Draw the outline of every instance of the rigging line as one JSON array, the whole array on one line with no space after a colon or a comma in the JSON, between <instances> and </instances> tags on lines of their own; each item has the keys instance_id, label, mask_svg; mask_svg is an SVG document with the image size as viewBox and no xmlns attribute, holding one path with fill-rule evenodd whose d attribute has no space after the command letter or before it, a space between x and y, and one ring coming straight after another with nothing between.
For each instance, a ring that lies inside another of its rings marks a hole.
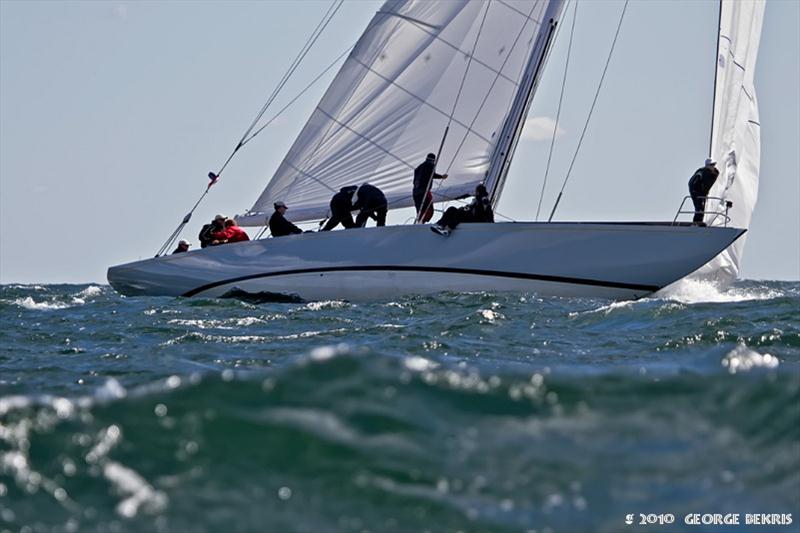
<instances>
[{"instance_id":1,"label":"rigging line","mask_svg":"<svg viewBox=\"0 0 800 533\"><path fill-rule=\"evenodd\" d=\"M618 24L600 80L591 106L579 140L560 191L557 198L547 222L551 222L564 191L572 170L587 130L605 78L618 38L628 4L630 0L625 0Z\"/></svg>"},{"instance_id":2,"label":"rigging line","mask_svg":"<svg viewBox=\"0 0 800 533\"><path fill-rule=\"evenodd\" d=\"M356 43L354 43L346 49L301 91L289 102L274 115L241 144L244 145L251 141L255 137L278 118L287 109L293 104L314 85L346 55L353 49Z\"/></svg>"},{"instance_id":3,"label":"rigging line","mask_svg":"<svg viewBox=\"0 0 800 533\"><path fill-rule=\"evenodd\" d=\"M550 145L542 187L537 207L535 222L538 221L550 168L555 141L557 135L560 116L570 60L575 26L577 15L578 1L574 0L574 5L573 18L571 26L570 35L561 87L553 133Z\"/></svg>"},{"instance_id":4,"label":"rigging line","mask_svg":"<svg viewBox=\"0 0 800 533\"><path fill-rule=\"evenodd\" d=\"M453 104L439 149L436 156L427 184L425 193L422 200L417 218L415 222L419 224L429 208L427 199L433 185L436 168L438 164L445 141L451 125L453 121L453 117L472 63L491 3L491 0L488 0L479 26L476 35L471 52L468 56L467 64L458 89L456 97L453 102ZM465 135L472 131L468 126ZM437 186L437 191L441 186L441 182ZM489 145L492 143L486 140Z\"/></svg>"},{"instance_id":5,"label":"rigging line","mask_svg":"<svg viewBox=\"0 0 800 533\"><path fill-rule=\"evenodd\" d=\"M247 138L286 83L315 43L326 27L343 3L343 0L333 0L331 5L310 36L280 81L247 130L242 137L240 144Z\"/></svg>"},{"instance_id":6,"label":"rigging line","mask_svg":"<svg viewBox=\"0 0 800 533\"><path fill-rule=\"evenodd\" d=\"M364 31L352 48L354 50L363 39L376 27L385 22L391 17L390 13L378 11L375 16L369 23ZM332 121L326 127L324 133L320 136L315 146L310 152L308 157L309 165L315 164L317 160L315 157L320 147L329 140L329 134L336 123ZM381 47L380 52L382 53L388 45L388 42ZM356 59L356 54L352 52L348 59ZM356 117L366 109L362 106L361 110L356 112ZM318 108L324 101L326 96L324 96L317 106ZM300 135L302 136L308 125L307 123ZM338 76L334 80L331 86L336 83ZM294 185L290 185L289 192ZM352 96L352 92L349 94Z\"/></svg>"},{"instance_id":7,"label":"rigging line","mask_svg":"<svg viewBox=\"0 0 800 533\"><path fill-rule=\"evenodd\" d=\"M717 40L715 53L714 74L714 81L712 97L711 116L711 125L709 135L709 144L708 157L712 157L714 130L714 119L716 103L716 97L719 68L719 53L721 34L722 1L722 0L719 1L718 23Z\"/></svg>"},{"instance_id":8,"label":"rigging line","mask_svg":"<svg viewBox=\"0 0 800 533\"><path fill-rule=\"evenodd\" d=\"M269 106L299 65L302 60L316 41L343 3L343 0L335 0L321 20L288 71L284 75L268 101L263 107L256 118L232 152L225 161L216 174L210 173L209 176L212 180L189 212L183 219L176 229L162 246L156 256L157 257L165 253L178 237L183 228L189 221L194 212L208 193L211 187L217 180L239 149L243 146L245 139L266 111Z\"/></svg>"},{"instance_id":9,"label":"rigging line","mask_svg":"<svg viewBox=\"0 0 800 533\"><path fill-rule=\"evenodd\" d=\"M471 129L474 125L496 84L501 73L496 73L497 74L492 81L491 85L483 98L481 103L472 120L469 129ZM527 20L521 27L503 62L500 67L500 72L504 68L524 31L527 26ZM462 138L447 168L448 173L458 154L462 148L469 132L466 132ZM535 2L531 8L529 15L532 13L536 6ZM518 82L513 82L515 87L519 86Z\"/></svg>"},{"instance_id":10,"label":"rigging line","mask_svg":"<svg viewBox=\"0 0 800 533\"><path fill-rule=\"evenodd\" d=\"M486 2L486 8L482 17L471 52L468 57L468 62L461 80L459 88L448 120L447 127L452 123L454 114L459 100L463 90L464 85L470 69L485 22L491 4L491 0Z\"/></svg>"},{"instance_id":11,"label":"rigging line","mask_svg":"<svg viewBox=\"0 0 800 533\"><path fill-rule=\"evenodd\" d=\"M350 58L354 61L361 65L367 70L392 85L416 99L423 104L429 107L443 116L448 118L475 135L487 143L491 144L491 140L485 137L475 130L471 130L468 125L454 118L445 111L426 101L426 100L403 87L396 82L384 76L363 62L355 58Z\"/></svg>"}]
</instances>

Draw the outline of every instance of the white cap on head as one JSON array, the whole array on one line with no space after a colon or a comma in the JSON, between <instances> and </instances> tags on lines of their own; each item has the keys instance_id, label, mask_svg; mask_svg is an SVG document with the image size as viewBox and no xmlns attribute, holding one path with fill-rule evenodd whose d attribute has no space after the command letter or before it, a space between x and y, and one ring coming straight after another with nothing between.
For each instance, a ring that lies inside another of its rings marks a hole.
<instances>
[{"instance_id":1,"label":"white cap on head","mask_svg":"<svg viewBox=\"0 0 800 533\"><path fill-rule=\"evenodd\" d=\"M283 201L277 201L273 204L275 209L282 208L286 208L288 209L286 205Z\"/></svg>"},{"instance_id":2,"label":"white cap on head","mask_svg":"<svg viewBox=\"0 0 800 533\"><path fill-rule=\"evenodd\" d=\"M226 216L221 214L216 214L214 218L215 221L220 220L226 220L227 218Z\"/></svg>"},{"instance_id":3,"label":"white cap on head","mask_svg":"<svg viewBox=\"0 0 800 533\"><path fill-rule=\"evenodd\" d=\"M178 244L180 245L191 246L191 242L190 242L186 240L180 240Z\"/></svg>"},{"instance_id":4,"label":"white cap on head","mask_svg":"<svg viewBox=\"0 0 800 533\"><path fill-rule=\"evenodd\" d=\"M714 165L716 165L716 161L712 158L710 157L705 159L705 166Z\"/></svg>"}]
</instances>

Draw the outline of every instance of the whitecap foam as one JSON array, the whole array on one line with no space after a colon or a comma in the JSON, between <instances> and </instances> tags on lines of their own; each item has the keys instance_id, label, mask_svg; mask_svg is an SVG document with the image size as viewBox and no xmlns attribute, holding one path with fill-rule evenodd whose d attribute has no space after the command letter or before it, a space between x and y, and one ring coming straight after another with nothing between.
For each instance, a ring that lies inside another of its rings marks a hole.
<instances>
[{"instance_id":1,"label":"whitecap foam","mask_svg":"<svg viewBox=\"0 0 800 533\"><path fill-rule=\"evenodd\" d=\"M322 301L310 302L304 306L305 308L312 311L317 311L325 309L336 309L344 307L348 305L347 302L336 300L330 300L328 301Z\"/></svg>"},{"instance_id":2,"label":"whitecap foam","mask_svg":"<svg viewBox=\"0 0 800 533\"><path fill-rule=\"evenodd\" d=\"M656 293L656 297L667 300L672 300L687 304L702 303L722 303L761 300L767 300L784 296L782 292L774 289L747 289L732 287L725 287L708 280L700 280L684 278L662 289Z\"/></svg>"},{"instance_id":3,"label":"whitecap foam","mask_svg":"<svg viewBox=\"0 0 800 533\"><path fill-rule=\"evenodd\" d=\"M46 287L39 285L12 284L5 287L11 289L21 289L39 291L45 291Z\"/></svg>"},{"instance_id":4,"label":"whitecap foam","mask_svg":"<svg viewBox=\"0 0 800 533\"><path fill-rule=\"evenodd\" d=\"M631 307L638 302L647 301L647 298L642 300L632 301L620 301L609 303L598 308L585 311L580 311L570 312L568 316L572 318L578 316L585 314L601 313L608 314L616 310Z\"/></svg>"},{"instance_id":5,"label":"whitecap foam","mask_svg":"<svg viewBox=\"0 0 800 533\"><path fill-rule=\"evenodd\" d=\"M60 302L38 302L28 295L27 297L15 299L12 303L28 310L55 310L70 308L72 305Z\"/></svg>"},{"instance_id":6,"label":"whitecap foam","mask_svg":"<svg viewBox=\"0 0 800 533\"><path fill-rule=\"evenodd\" d=\"M491 309L481 309L479 312L484 319L490 323L494 323L498 320L505 319L505 316L498 312Z\"/></svg>"},{"instance_id":7,"label":"whitecap foam","mask_svg":"<svg viewBox=\"0 0 800 533\"><path fill-rule=\"evenodd\" d=\"M73 297L83 299L98 296L102 294L102 288L98 286L91 285L78 293Z\"/></svg>"}]
</instances>

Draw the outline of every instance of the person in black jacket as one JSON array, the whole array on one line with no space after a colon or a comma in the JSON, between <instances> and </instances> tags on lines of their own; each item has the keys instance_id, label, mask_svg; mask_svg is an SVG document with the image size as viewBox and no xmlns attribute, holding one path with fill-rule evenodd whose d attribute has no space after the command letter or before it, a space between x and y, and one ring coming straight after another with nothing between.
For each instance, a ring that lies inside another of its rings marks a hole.
<instances>
[{"instance_id":1,"label":"person in black jacket","mask_svg":"<svg viewBox=\"0 0 800 533\"><path fill-rule=\"evenodd\" d=\"M219 214L214 217L212 222L203 226L198 236L200 243L202 249L210 245L215 240L212 234L224 230L224 225L226 218L224 215Z\"/></svg>"},{"instance_id":2,"label":"person in black jacket","mask_svg":"<svg viewBox=\"0 0 800 533\"><path fill-rule=\"evenodd\" d=\"M348 186L342 188L332 198L330 204L331 215L326 224L320 231L330 231L340 223L347 229L357 227L352 217L351 211L353 210L352 200L353 196L358 188L357 186Z\"/></svg>"},{"instance_id":3,"label":"person in black jacket","mask_svg":"<svg viewBox=\"0 0 800 533\"><path fill-rule=\"evenodd\" d=\"M358 188L356 193L357 199L352 208L360 210L356 218L355 223L356 228L365 226L367 219L370 218L376 219L376 226L385 226L385 222L388 209L388 204L384 194L378 187L365 183Z\"/></svg>"},{"instance_id":4,"label":"person in black jacket","mask_svg":"<svg viewBox=\"0 0 800 533\"><path fill-rule=\"evenodd\" d=\"M707 158L704 166L698 169L692 176L689 181L689 190L695 211L693 219L693 223L697 225L706 225L703 221L706 201L708 194L715 182L719 174L719 170L716 167L716 162L711 158Z\"/></svg>"},{"instance_id":5,"label":"person in black jacket","mask_svg":"<svg viewBox=\"0 0 800 533\"><path fill-rule=\"evenodd\" d=\"M469 205L458 208L454 207L448 208L440 219L435 225L431 226L431 230L438 234L446 237L461 223L494 222L494 217L491 203L489 199L487 190L483 184L476 185L473 201Z\"/></svg>"},{"instance_id":6,"label":"person in black jacket","mask_svg":"<svg viewBox=\"0 0 800 533\"><path fill-rule=\"evenodd\" d=\"M412 194L418 218L420 222L424 223L429 221L433 214L432 205L432 196L430 195L431 179L445 179L449 176L445 174L442 175L435 173L436 155L432 153L428 153L425 161L414 170L414 177Z\"/></svg>"},{"instance_id":7,"label":"person in black jacket","mask_svg":"<svg viewBox=\"0 0 800 533\"><path fill-rule=\"evenodd\" d=\"M279 237L294 234L299 234L304 232L285 218L285 214L288 208L284 202L280 201L274 203L275 212L271 216L269 220L269 226L272 237Z\"/></svg>"}]
</instances>

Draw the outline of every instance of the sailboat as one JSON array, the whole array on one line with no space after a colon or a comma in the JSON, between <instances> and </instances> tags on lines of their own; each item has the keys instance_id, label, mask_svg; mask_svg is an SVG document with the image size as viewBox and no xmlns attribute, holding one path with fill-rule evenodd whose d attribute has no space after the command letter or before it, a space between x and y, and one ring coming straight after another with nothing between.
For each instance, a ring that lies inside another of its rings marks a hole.
<instances>
[{"instance_id":1,"label":"sailboat","mask_svg":"<svg viewBox=\"0 0 800 533\"><path fill-rule=\"evenodd\" d=\"M762 2L721 1L711 156L720 160L721 174L707 207L705 227L685 222L512 222L462 224L449 238L441 238L422 223L300 234L217 246L110 267L107 279L120 294L216 297L242 292L306 299L374 300L447 291L523 291L544 295L634 299L646 296L700 269L736 276L745 234L757 194L760 139L753 76L764 6ZM264 227L276 200L289 204L294 222L318 220L328 215L328 201L341 187L368 182L384 190L390 210L412 206L411 186L414 164L439 145L438 171L450 176L432 191L435 203L450 202L469 196L477 184L485 184L494 206L501 197L508 171L567 0L494 0L490 2L387 0L370 22L261 195L244 215L237 216L238 225Z\"/></svg>"}]
</instances>

